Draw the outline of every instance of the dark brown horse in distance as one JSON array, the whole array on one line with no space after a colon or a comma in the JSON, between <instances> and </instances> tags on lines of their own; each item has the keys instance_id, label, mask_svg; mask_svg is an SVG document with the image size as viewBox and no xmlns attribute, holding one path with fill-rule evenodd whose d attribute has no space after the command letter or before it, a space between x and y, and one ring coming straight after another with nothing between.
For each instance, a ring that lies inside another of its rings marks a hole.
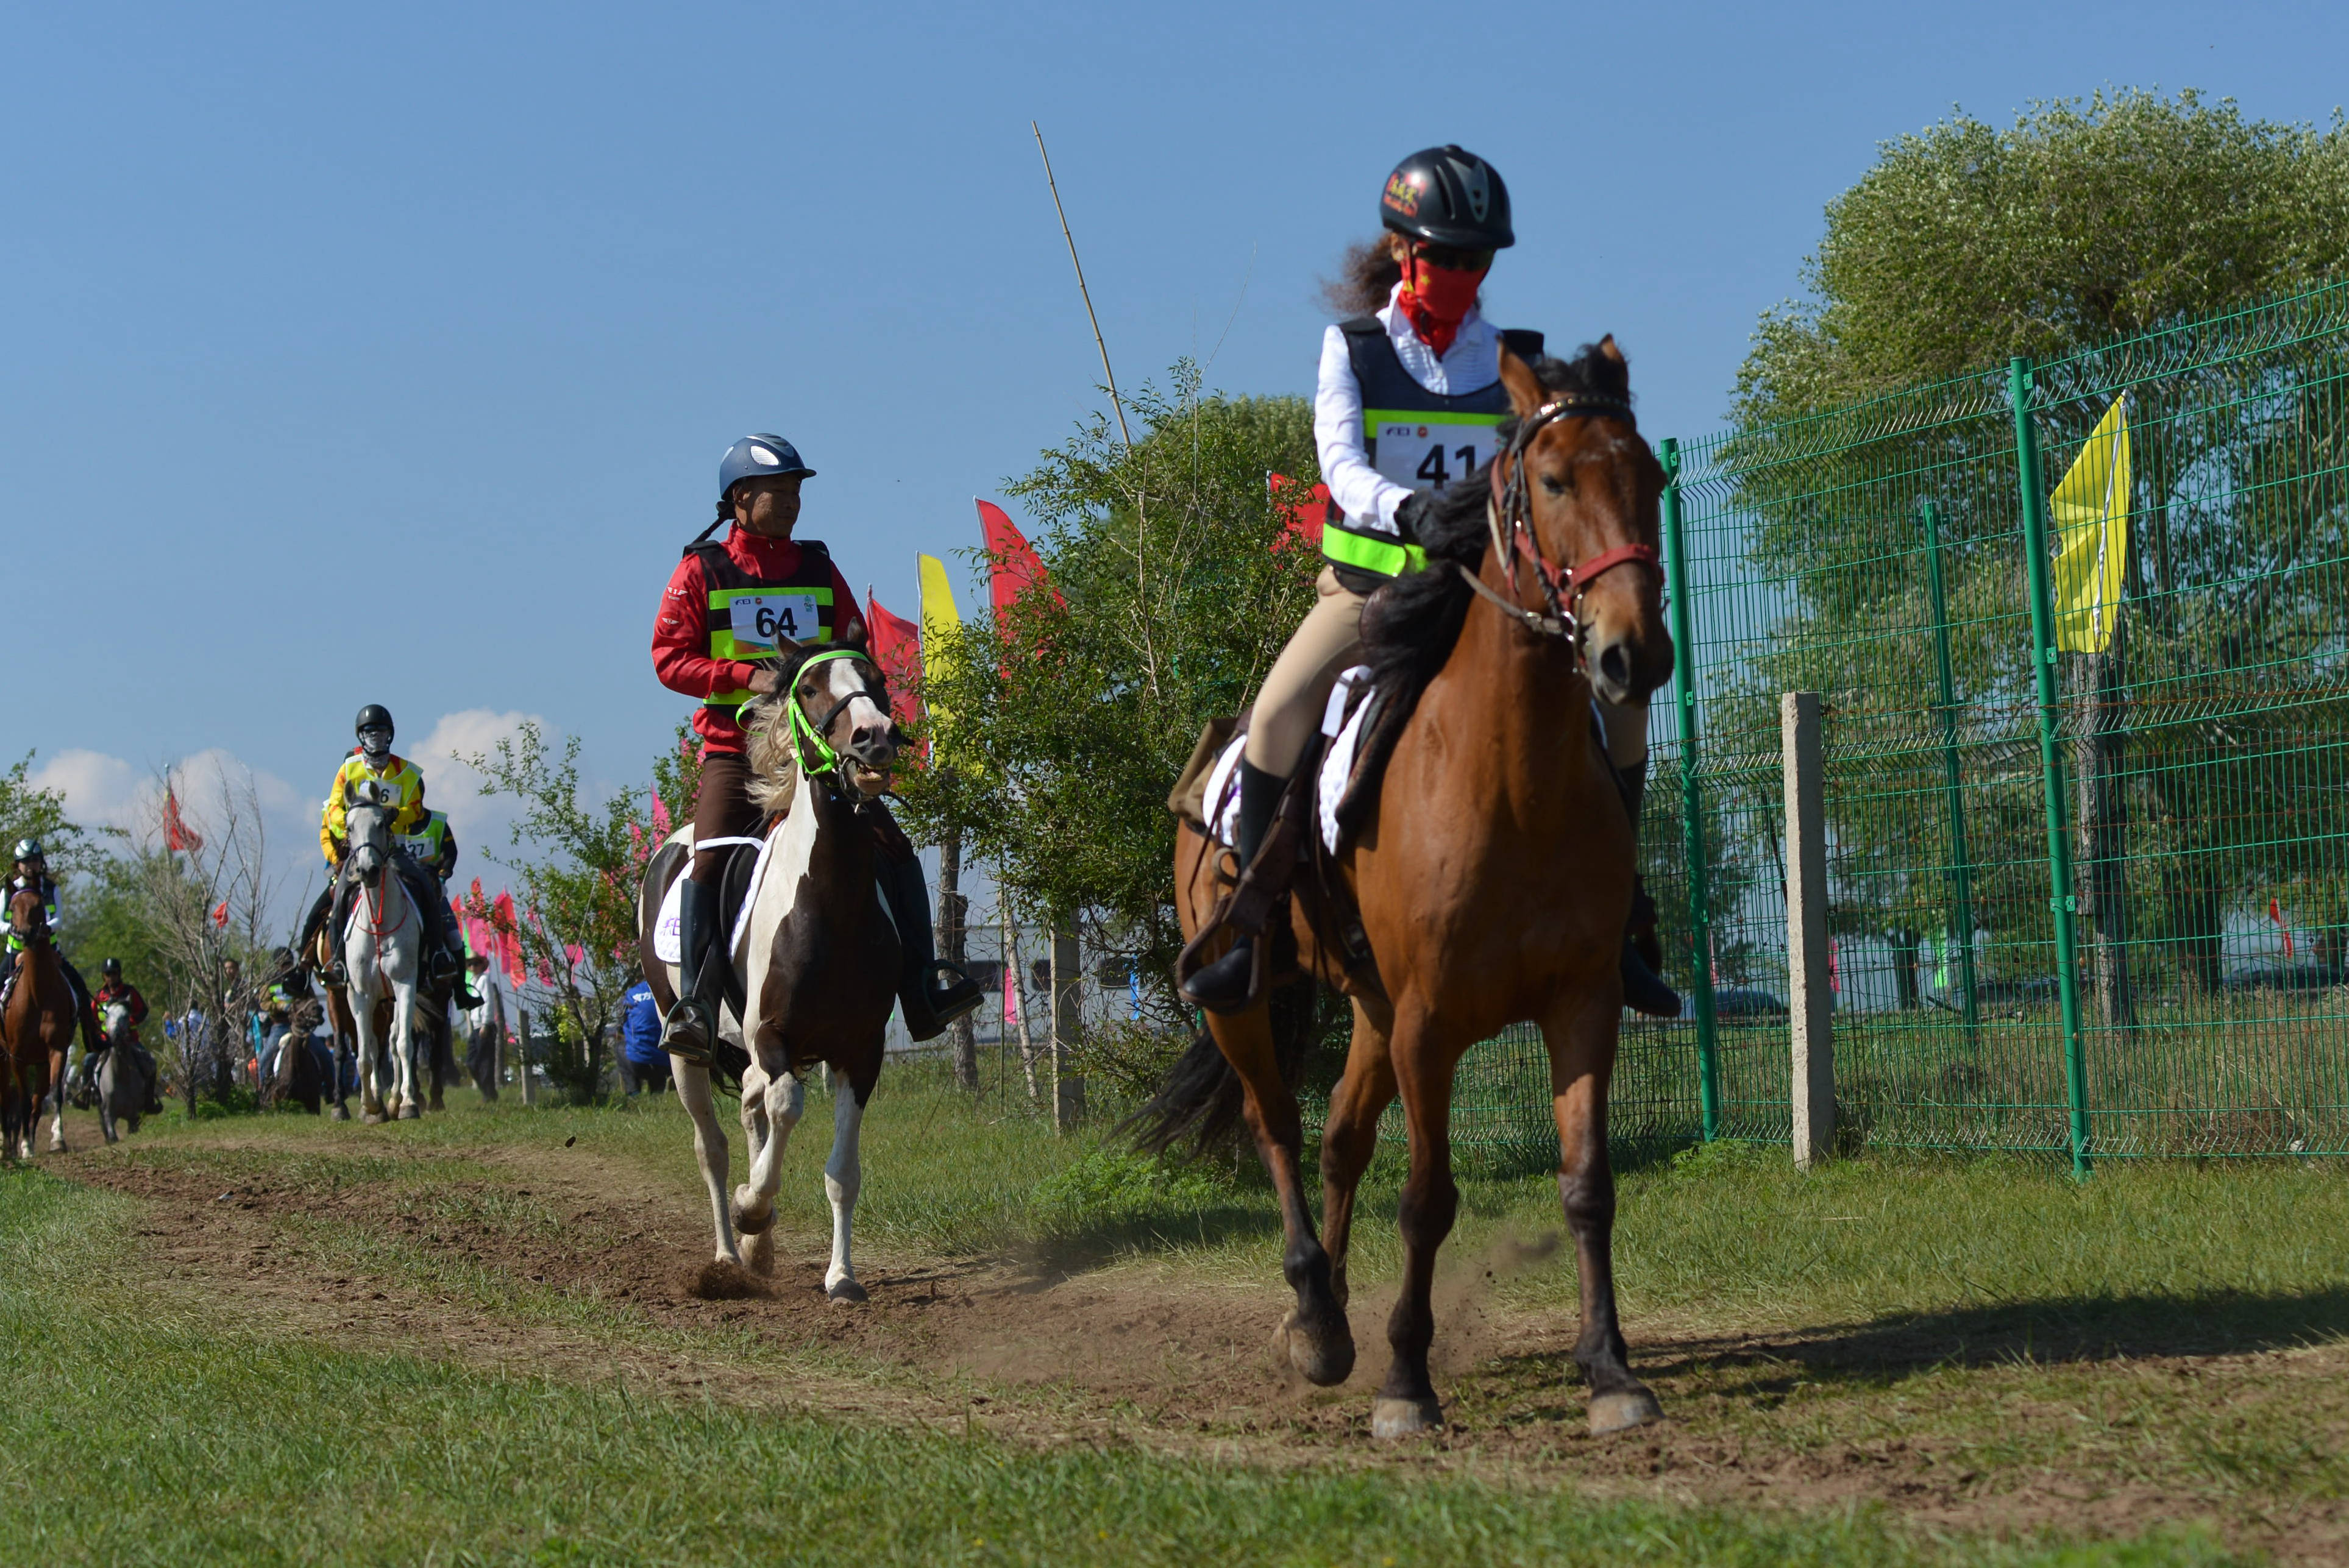
<instances>
[{"instance_id":1,"label":"dark brown horse in distance","mask_svg":"<svg viewBox=\"0 0 2349 1568\"><path fill-rule=\"evenodd\" d=\"M1395 743L1375 808L1331 868L1353 891L1375 972L1358 979L1317 930L1309 886L1289 903L1301 969L1350 995L1354 1031L1321 1141L1324 1236L1318 1236L1300 1179L1301 1118L1264 999L1247 1012L1216 1017L1145 1116L1145 1140L1162 1144L1212 1124L1237 1073L1242 1111L1279 1196L1295 1307L1282 1326L1292 1364L1314 1384L1340 1383L1354 1365L1345 1263L1358 1182L1374 1152L1381 1112L1400 1093L1410 1148L1400 1210L1405 1277L1387 1328L1393 1359L1373 1405L1373 1431L1397 1437L1442 1424L1428 1367L1435 1254L1456 1218L1448 1127L1455 1065L1470 1046L1520 1020L1538 1024L1546 1042L1562 1156L1558 1181L1580 1273L1581 1331L1574 1354L1589 1387L1588 1426L1601 1433L1656 1419L1659 1405L1629 1368L1610 1273L1615 1196L1607 1145L1607 1105L1622 1001L1618 963L1633 891L1632 825L1593 730L1592 701L1637 701L1669 678L1674 652L1663 626L1657 542L1663 471L1631 418L1627 365L1610 338L1538 371L1505 352L1502 373L1516 415L1513 440L1485 469L1434 499L1423 534L1431 566L1381 591L1365 614L1364 639L1373 667L1425 682ZM1187 821L1177 832L1177 903L1187 936L1207 925L1222 882L1212 845Z\"/></svg>"},{"instance_id":2,"label":"dark brown horse in distance","mask_svg":"<svg viewBox=\"0 0 2349 1568\"><path fill-rule=\"evenodd\" d=\"M67 1053L78 1029L75 996L56 950L42 899L29 888L17 893L6 910L9 931L21 948L5 1011L0 1017L0 1157L32 1159L39 1107L53 1085L65 1078ZM61 1109L50 1140L52 1150L63 1150Z\"/></svg>"}]
</instances>

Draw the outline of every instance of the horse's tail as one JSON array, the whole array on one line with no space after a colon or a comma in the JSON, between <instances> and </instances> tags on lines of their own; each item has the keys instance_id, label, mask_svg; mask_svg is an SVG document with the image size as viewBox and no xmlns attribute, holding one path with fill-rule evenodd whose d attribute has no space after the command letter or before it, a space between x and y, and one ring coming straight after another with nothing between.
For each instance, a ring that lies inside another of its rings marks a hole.
<instances>
[{"instance_id":1,"label":"horse's tail","mask_svg":"<svg viewBox=\"0 0 2349 1568\"><path fill-rule=\"evenodd\" d=\"M1209 1031L1202 1026L1182 1056L1167 1070L1153 1098L1117 1129L1144 1152L1164 1152L1187 1140L1192 1154L1201 1154L1227 1141L1242 1125L1246 1102L1242 1082ZM1318 1037L1317 982L1309 978L1276 989L1268 999L1268 1024L1273 1035L1276 1062L1283 1083L1294 1091Z\"/></svg>"}]
</instances>

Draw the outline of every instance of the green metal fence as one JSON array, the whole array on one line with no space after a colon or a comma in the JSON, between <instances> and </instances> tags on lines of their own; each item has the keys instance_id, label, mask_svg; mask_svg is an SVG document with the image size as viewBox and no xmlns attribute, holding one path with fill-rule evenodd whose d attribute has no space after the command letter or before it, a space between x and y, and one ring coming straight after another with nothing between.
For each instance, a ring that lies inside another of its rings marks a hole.
<instances>
[{"instance_id":1,"label":"green metal fence","mask_svg":"<svg viewBox=\"0 0 2349 1568\"><path fill-rule=\"evenodd\" d=\"M2349 1151L2349 285L2038 365L2014 365L1786 424L1666 445L1668 566L1682 672L1664 704L1643 859L1670 920L1676 980L1693 1000L1688 1020L1626 1034L1627 1078L1651 1086L1625 1130L1781 1139L1788 1135L1779 694L1824 693L1831 923L1836 944L1838 1119L1875 1144L2051 1150L2072 1157ZM2116 626L2102 652L2061 650L2052 551L2069 536L2047 499L2117 397L2128 414L2127 552Z\"/></svg>"}]
</instances>

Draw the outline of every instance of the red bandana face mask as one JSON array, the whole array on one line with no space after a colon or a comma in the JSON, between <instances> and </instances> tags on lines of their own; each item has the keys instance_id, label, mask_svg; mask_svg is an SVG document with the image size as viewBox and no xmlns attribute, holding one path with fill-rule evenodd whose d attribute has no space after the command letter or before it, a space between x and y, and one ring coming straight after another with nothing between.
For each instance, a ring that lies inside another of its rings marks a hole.
<instances>
[{"instance_id":1,"label":"red bandana face mask","mask_svg":"<svg viewBox=\"0 0 2349 1568\"><path fill-rule=\"evenodd\" d=\"M1473 306L1489 268L1471 272L1437 266L1414 254L1404 265L1402 289L1396 301L1415 333L1441 357L1449 350L1466 315Z\"/></svg>"}]
</instances>

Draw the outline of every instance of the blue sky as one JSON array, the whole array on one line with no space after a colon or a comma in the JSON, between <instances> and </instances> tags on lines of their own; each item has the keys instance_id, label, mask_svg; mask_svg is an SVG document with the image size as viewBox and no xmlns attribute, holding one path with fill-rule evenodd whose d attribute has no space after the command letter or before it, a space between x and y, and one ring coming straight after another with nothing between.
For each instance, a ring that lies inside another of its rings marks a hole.
<instances>
[{"instance_id":1,"label":"blue sky","mask_svg":"<svg viewBox=\"0 0 2349 1568\"><path fill-rule=\"evenodd\" d=\"M1195 354L1228 391L1308 392L1323 317L1312 295L1344 242L1371 231L1380 180L1402 152L1455 139L1494 160L1513 187L1520 239L1486 291L1496 315L1573 343L1611 329L1629 351L1649 433L1696 433L1716 423L1757 313L1795 291L1826 202L1865 170L1878 142L1963 108L2002 120L2028 100L2118 84L2201 88L2271 119L2325 119L2341 96L2349 12L2313 5L1451 7L1195 4L1179 7L607 5L17 7L0 22L0 545L15 678L0 686L0 759L25 753L93 820L121 820L156 765L205 752L251 767L289 831L323 789L361 701L385 701L462 825L490 827L430 748L479 742L528 714L584 739L596 777L638 778L687 706L652 680L646 652L654 602L681 543L707 520L719 453L750 428L787 433L816 469L802 525L895 608L912 609L915 554L974 543L972 505L1097 407L1099 369L1027 126L1042 122L1120 379L1137 383Z\"/></svg>"}]
</instances>

